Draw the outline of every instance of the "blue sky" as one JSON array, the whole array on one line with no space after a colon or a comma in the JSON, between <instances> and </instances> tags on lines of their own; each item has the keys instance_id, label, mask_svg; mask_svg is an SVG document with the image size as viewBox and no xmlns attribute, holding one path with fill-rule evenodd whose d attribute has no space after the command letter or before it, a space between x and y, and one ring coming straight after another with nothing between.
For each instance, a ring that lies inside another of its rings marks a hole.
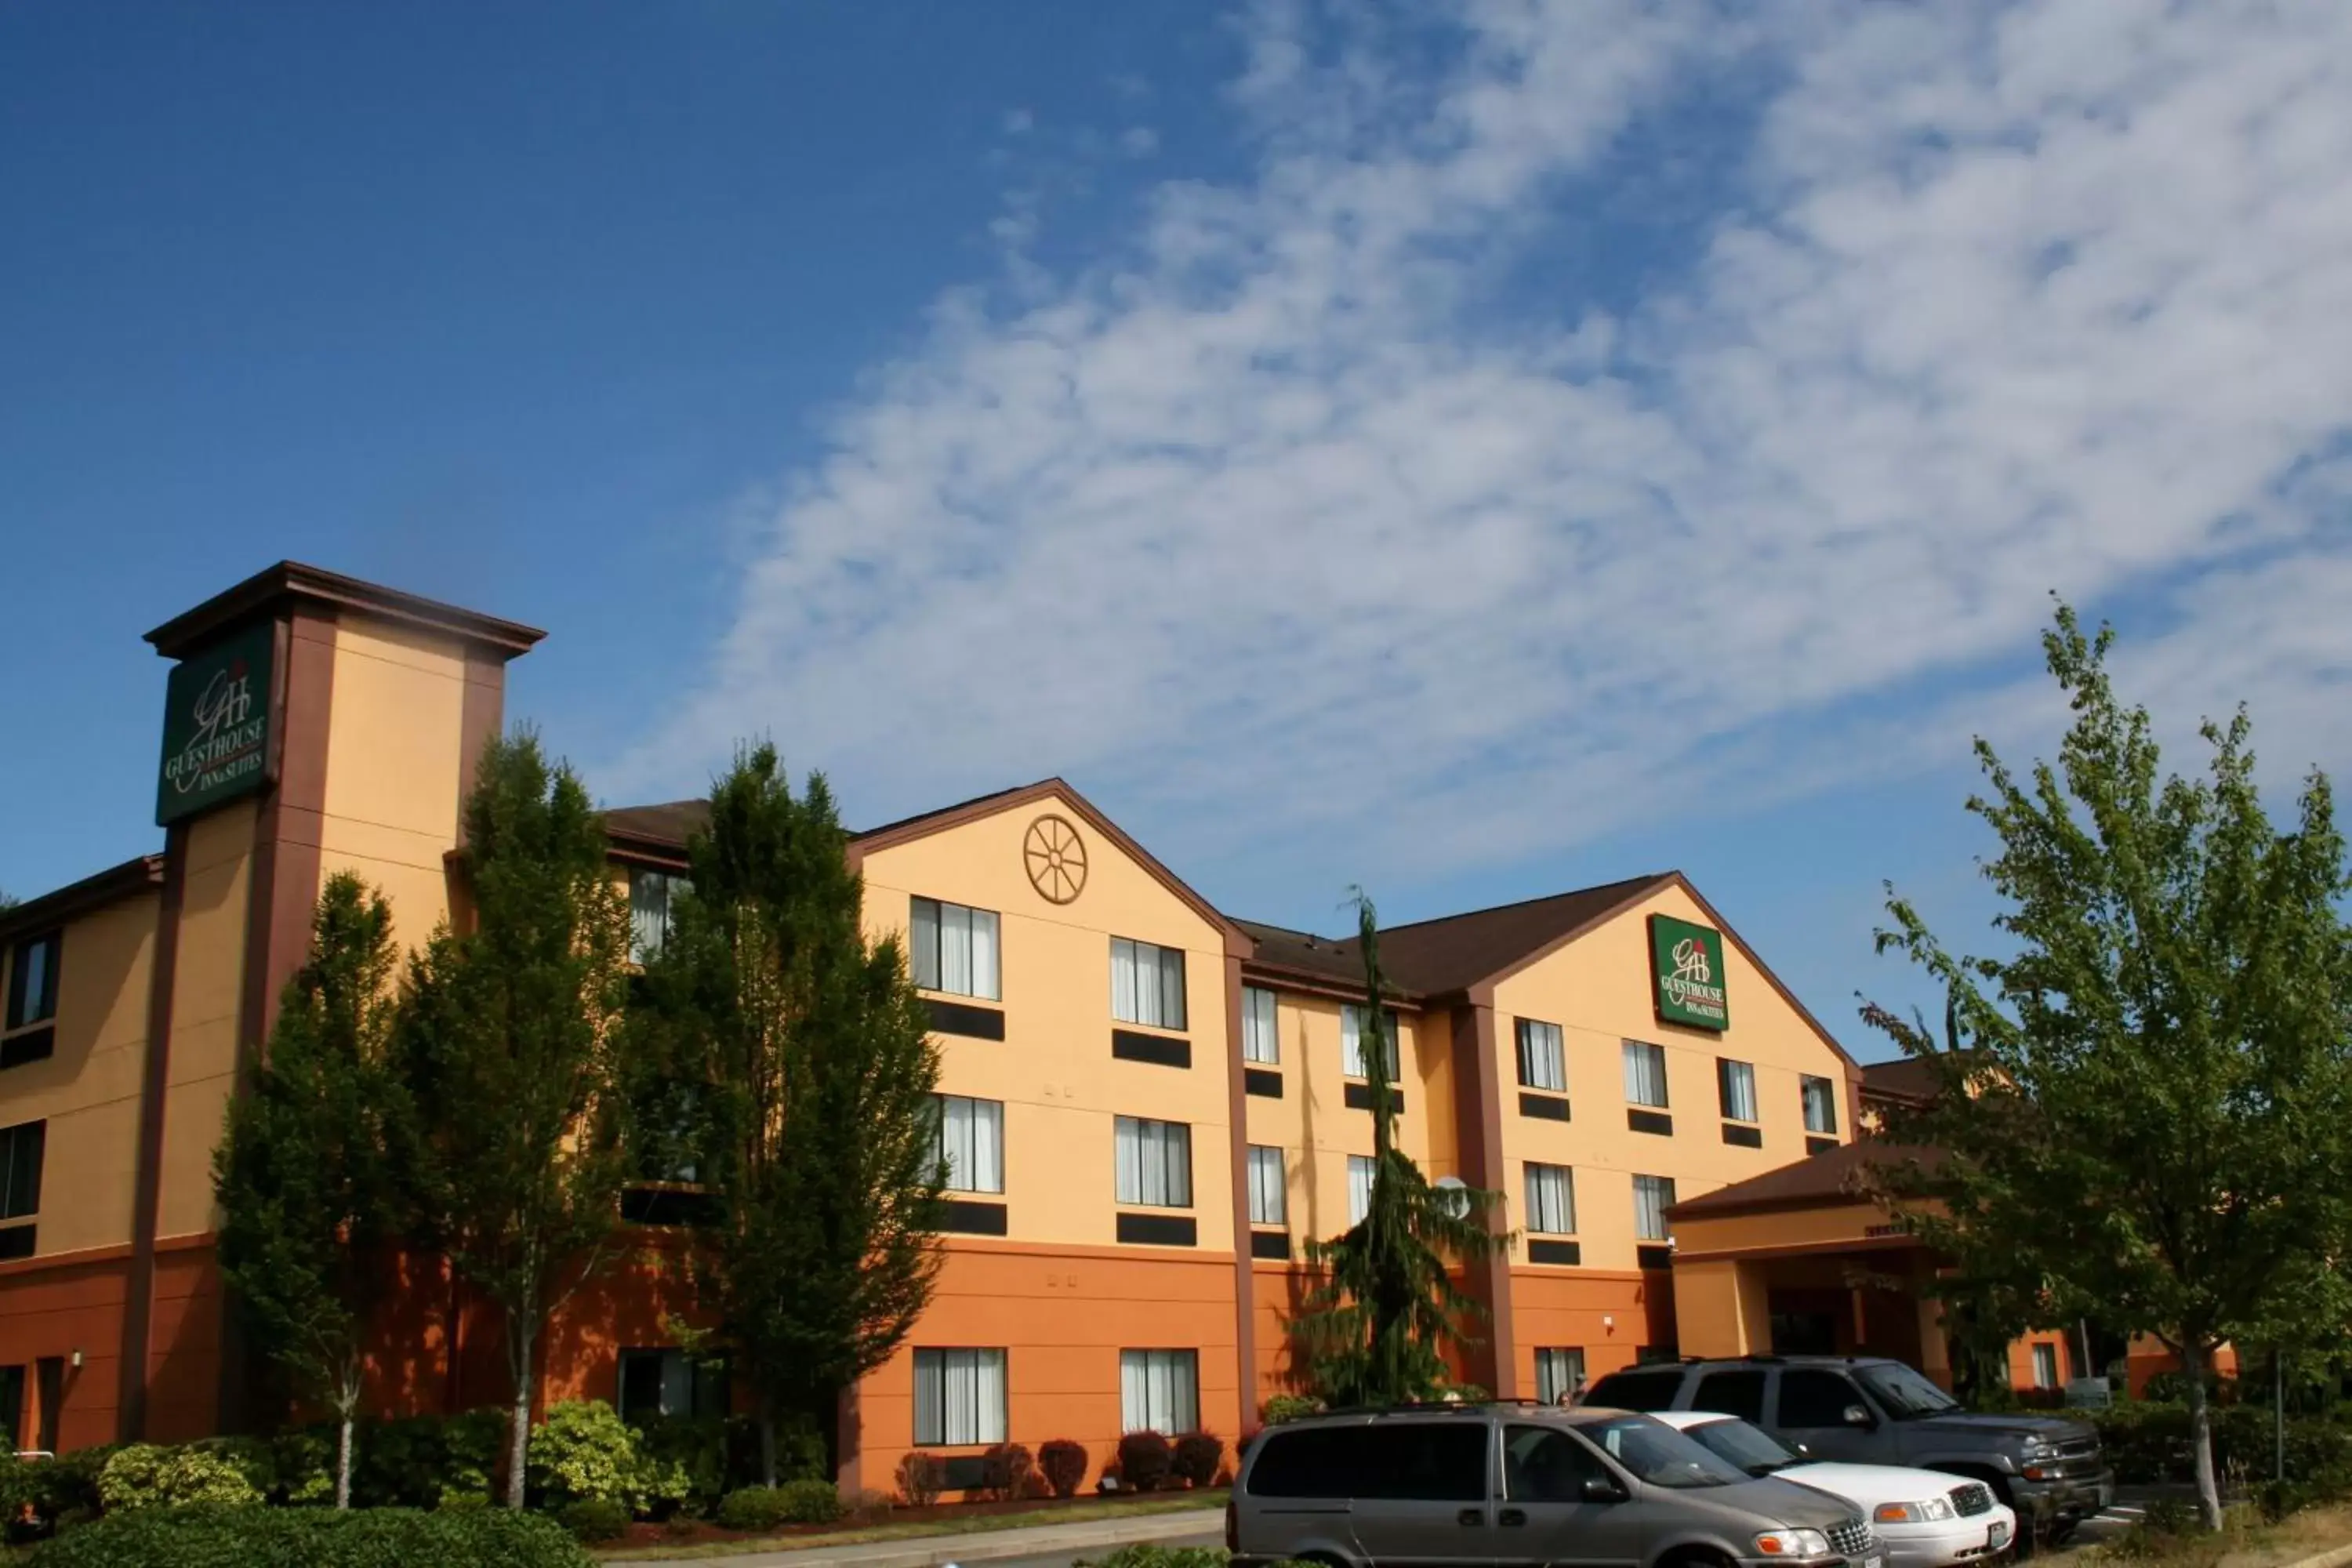
<instances>
[{"instance_id":1,"label":"blue sky","mask_svg":"<svg viewBox=\"0 0 2352 1568\"><path fill-rule=\"evenodd\" d=\"M0 887L31 895L145 848L163 670L138 634L272 559L298 557L540 625L552 635L513 669L510 703L614 802L694 794L745 733L832 773L857 822L1062 772L1233 912L1331 930L1355 881L1400 921L1678 865L1861 1055L1852 995L1917 996L1868 942L1886 877L1968 940L1990 912L1972 875L1967 737L2047 752L2060 721L2037 677L2033 637L2054 589L2121 626L2123 679L2180 736L2200 714L2249 700L2273 784L2345 761L2352 634L2352 7L2072 0L2008 7L1660 4L1123 4L17 6L0 9L0 449L18 755L0 781Z\"/></svg>"}]
</instances>

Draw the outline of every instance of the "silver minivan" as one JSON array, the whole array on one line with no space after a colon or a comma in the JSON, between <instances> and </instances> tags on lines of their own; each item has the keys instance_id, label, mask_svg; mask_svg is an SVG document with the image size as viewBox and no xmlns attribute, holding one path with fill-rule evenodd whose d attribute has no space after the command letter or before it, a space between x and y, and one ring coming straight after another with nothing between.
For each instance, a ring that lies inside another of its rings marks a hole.
<instances>
[{"instance_id":1,"label":"silver minivan","mask_svg":"<svg viewBox=\"0 0 2352 1568\"><path fill-rule=\"evenodd\" d=\"M1237 1568L1296 1558L1347 1568L1419 1564L1490 1568L1653 1568L1664 1563L1882 1568L1870 1526L1842 1500L1790 1482L1752 1477L1648 1415L1602 1409L1496 1404L1413 1407L1318 1415L1270 1427L1251 1445L1227 1505L1226 1537Z\"/></svg>"}]
</instances>

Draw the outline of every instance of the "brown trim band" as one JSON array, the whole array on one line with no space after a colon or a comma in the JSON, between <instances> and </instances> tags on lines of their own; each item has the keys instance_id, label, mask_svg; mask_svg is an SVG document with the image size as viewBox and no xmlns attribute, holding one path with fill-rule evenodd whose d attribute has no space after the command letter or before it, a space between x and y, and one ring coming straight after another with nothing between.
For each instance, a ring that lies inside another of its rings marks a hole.
<instances>
[{"instance_id":1,"label":"brown trim band","mask_svg":"<svg viewBox=\"0 0 2352 1568\"><path fill-rule=\"evenodd\" d=\"M466 656L460 718L457 818L452 842L461 847L466 841L465 816L481 756L488 742L502 732L505 659L469 647Z\"/></svg>"},{"instance_id":2,"label":"brown trim band","mask_svg":"<svg viewBox=\"0 0 2352 1568\"><path fill-rule=\"evenodd\" d=\"M143 1056L134 1184L131 1270L127 1289L121 1344L117 1440L134 1441L143 1436L148 1390L147 1352L152 1315L166 1087L169 1062L177 946L186 870L189 825L184 819L168 826L154 950L152 961L146 1042Z\"/></svg>"},{"instance_id":3,"label":"brown trim band","mask_svg":"<svg viewBox=\"0 0 2352 1568\"><path fill-rule=\"evenodd\" d=\"M1466 1004L1453 1013L1453 1048L1457 1086L1456 1133L1465 1181L1486 1191L1504 1192L1502 1098L1494 1011L1490 1005ZM1486 1348L1490 1362L1488 1389L1495 1399L1511 1399L1518 1394L1510 1291L1512 1260L1507 1250L1500 1249L1469 1270L1465 1284L1487 1307Z\"/></svg>"},{"instance_id":4,"label":"brown trim band","mask_svg":"<svg viewBox=\"0 0 2352 1568\"><path fill-rule=\"evenodd\" d=\"M94 910L160 888L163 875L163 858L157 855L144 855L0 911L0 942L72 920Z\"/></svg>"},{"instance_id":5,"label":"brown trim band","mask_svg":"<svg viewBox=\"0 0 2352 1568\"><path fill-rule=\"evenodd\" d=\"M1226 957L1226 1059L1234 1247L1235 1349L1238 1399L1238 1436L1245 1440L1258 1429L1255 1316L1255 1238L1249 1211L1247 1072L1241 1053L1244 1026L1242 1005L1244 963L1238 954Z\"/></svg>"},{"instance_id":6,"label":"brown trim band","mask_svg":"<svg viewBox=\"0 0 2352 1568\"><path fill-rule=\"evenodd\" d=\"M375 617L427 628L510 657L526 652L546 636L539 629L296 562L281 561L148 632L145 637L165 658L178 658L228 626L245 624L268 614L334 612L338 608L359 610Z\"/></svg>"},{"instance_id":7,"label":"brown trim band","mask_svg":"<svg viewBox=\"0 0 2352 1568\"><path fill-rule=\"evenodd\" d=\"M1675 1264L1750 1260L1861 1251L1928 1250L1926 1240L1906 1233L1894 1236L1867 1236L1852 1238L1711 1249L1700 1251L1676 1250Z\"/></svg>"}]
</instances>

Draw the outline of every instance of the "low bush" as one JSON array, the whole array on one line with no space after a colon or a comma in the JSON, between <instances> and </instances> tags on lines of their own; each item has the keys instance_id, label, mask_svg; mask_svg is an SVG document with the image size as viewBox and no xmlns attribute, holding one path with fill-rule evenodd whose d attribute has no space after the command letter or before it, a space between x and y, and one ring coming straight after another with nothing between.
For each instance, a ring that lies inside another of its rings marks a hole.
<instances>
[{"instance_id":1,"label":"low bush","mask_svg":"<svg viewBox=\"0 0 2352 1568\"><path fill-rule=\"evenodd\" d=\"M47 1459L35 1461L24 1467L26 1498L37 1516L61 1529L96 1518L103 1505L99 1488L99 1476L121 1446L110 1444L79 1449Z\"/></svg>"},{"instance_id":2,"label":"low bush","mask_svg":"<svg viewBox=\"0 0 2352 1568\"><path fill-rule=\"evenodd\" d=\"M912 1451L904 1456L897 1468L896 1479L900 1495L910 1507L928 1507L936 1501L944 1487L944 1466L937 1456L920 1451Z\"/></svg>"},{"instance_id":3,"label":"low bush","mask_svg":"<svg viewBox=\"0 0 2352 1568\"><path fill-rule=\"evenodd\" d=\"M583 1542L602 1542L618 1540L625 1534L631 1516L628 1509L619 1502L606 1499L584 1499L566 1504L558 1511L557 1520L574 1539Z\"/></svg>"},{"instance_id":4,"label":"low bush","mask_svg":"<svg viewBox=\"0 0 2352 1568\"><path fill-rule=\"evenodd\" d=\"M1171 1468L1176 1479L1196 1488L1207 1487L1213 1482L1223 1464L1226 1446L1222 1439L1208 1432L1193 1432L1180 1436L1174 1442Z\"/></svg>"},{"instance_id":5,"label":"low bush","mask_svg":"<svg viewBox=\"0 0 2352 1568\"><path fill-rule=\"evenodd\" d=\"M502 1464L507 1430L506 1412L485 1406L452 1416L420 1415L363 1424L357 1436L352 1489L354 1506L436 1508L455 1498L478 1497L487 1501Z\"/></svg>"},{"instance_id":6,"label":"low bush","mask_svg":"<svg viewBox=\"0 0 2352 1568\"><path fill-rule=\"evenodd\" d=\"M845 1510L835 1483L815 1479L804 1479L789 1482L776 1489L782 1502L784 1517L788 1522L812 1524L830 1523L839 1520Z\"/></svg>"},{"instance_id":7,"label":"low bush","mask_svg":"<svg viewBox=\"0 0 2352 1568\"><path fill-rule=\"evenodd\" d=\"M1090 1462L1087 1449L1076 1442L1065 1438L1048 1441L1038 1449L1037 1459L1043 1477L1055 1497L1065 1499L1073 1498L1085 1479Z\"/></svg>"},{"instance_id":8,"label":"low bush","mask_svg":"<svg viewBox=\"0 0 2352 1568\"><path fill-rule=\"evenodd\" d=\"M604 1401L567 1401L553 1405L530 1436L527 1483L531 1494L557 1506L582 1500L615 1501L634 1515L669 1510L688 1497L690 1489L682 1468L655 1459L640 1451L636 1434Z\"/></svg>"},{"instance_id":9,"label":"low bush","mask_svg":"<svg viewBox=\"0 0 2352 1568\"><path fill-rule=\"evenodd\" d=\"M99 1490L103 1508L108 1513L127 1513L145 1509L203 1505L224 1507L258 1507L265 1499L236 1464L220 1455L194 1446L168 1447L149 1444L131 1444L114 1451L99 1475Z\"/></svg>"},{"instance_id":10,"label":"low bush","mask_svg":"<svg viewBox=\"0 0 2352 1568\"><path fill-rule=\"evenodd\" d=\"M841 1505L837 1491L827 1482L802 1480L780 1488L749 1487L731 1491L719 1504L718 1521L729 1529L751 1532L770 1531L788 1523L826 1523L839 1517Z\"/></svg>"},{"instance_id":11,"label":"low bush","mask_svg":"<svg viewBox=\"0 0 2352 1568\"><path fill-rule=\"evenodd\" d=\"M872 1523L886 1518L893 1506L889 1494L866 1487L843 1500L845 1518L861 1524Z\"/></svg>"},{"instance_id":12,"label":"low bush","mask_svg":"<svg viewBox=\"0 0 2352 1568\"><path fill-rule=\"evenodd\" d=\"M991 1447L982 1456L982 1478L981 1489L991 1498L1001 1500L1010 1500L1024 1496L1034 1468L1030 1450L1022 1444L1006 1442Z\"/></svg>"},{"instance_id":13,"label":"low bush","mask_svg":"<svg viewBox=\"0 0 2352 1568\"><path fill-rule=\"evenodd\" d=\"M1167 1437L1156 1431L1140 1431L1125 1434L1118 1443L1118 1460L1121 1481L1129 1491L1147 1492L1158 1489L1170 1477L1173 1461L1173 1449Z\"/></svg>"},{"instance_id":14,"label":"low bush","mask_svg":"<svg viewBox=\"0 0 2352 1568\"><path fill-rule=\"evenodd\" d=\"M254 1564L301 1564L303 1568L382 1568L387 1564L464 1563L473 1568L591 1568L593 1561L555 1520L502 1510L425 1512L396 1508L341 1511L331 1510L195 1507L139 1510L110 1516L64 1534L36 1551L37 1568L250 1568Z\"/></svg>"},{"instance_id":15,"label":"low bush","mask_svg":"<svg viewBox=\"0 0 2352 1568\"><path fill-rule=\"evenodd\" d=\"M1321 1402L1310 1396L1293 1394L1273 1395L1264 1403L1261 1411L1262 1421L1266 1425L1276 1425L1319 1413L1322 1407Z\"/></svg>"},{"instance_id":16,"label":"low bush","mask_svg":"<svg viewBox=\"0 0 2352 1568\"><path fill-rule=\"evenodd\" d=\"M1099 1559L1078 1559L1073 1568L1225 1568L1227 1554L1220 1549L1205 1547L1168 1547L1146 1542L1118 1548Z\"/></svg>"},{"instance_id":17,"label":"low bush","mask_svg":"<svg viewBox=\"0 0 2352 1568\"><path fill-rule=\"evenodd\" d=\"M2186 1482L2194 1478L2189 1418L2186 1406L2141 1402L2081 1414L2099 1429L2105 1456L2122 1484L2139 1485ZM2257 1406L2231 1405L2210 1410L2217 1474L2229 1474L2233 1468L2252 1476L2269 1477L2274 1470L2276 1435L2272 1414ZM2352 1472L2352 1428L2323 1417L2290 1417L2285 1426L2287 1479L2301 1481Z\"/></svg>"}]
</instances>

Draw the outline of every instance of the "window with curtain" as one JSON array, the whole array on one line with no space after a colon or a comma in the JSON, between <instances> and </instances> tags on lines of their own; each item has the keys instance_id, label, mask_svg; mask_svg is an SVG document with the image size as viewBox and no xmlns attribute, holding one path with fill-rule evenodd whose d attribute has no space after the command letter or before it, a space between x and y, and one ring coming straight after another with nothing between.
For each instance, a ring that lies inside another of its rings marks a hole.
<instances>
[{"instance_id":1,"label":"window with curtain","mask_svg":"<svg viewBox=\"0 0 2352 1568\"><path fill-rule=\"evenodd\" d=\"M1006 1440L1006 1352L1003 1349L918 1349L914 1353L915 1390L914 1442L919 1446L957 1447L995 1444Z\"/></svg>"},{"instance_id":2,"label":"window with curtain","mask_svg":"<svg viewBox=\"0 0 2352 1568\"><path fill-rule=\"evenodd\" d=\"M1247 1152L1249 1217L1252 1225L1280 1226L1286 1224L1286 1184L1282 1150L1265 1146L1250 1146Z\"/></svg>"},{"instance_id":3,"label":"window with curtain","mask_svg":"<svg viewBox=\"0 0 2352 1568\"><path fill-rule=\"evenodd\" d=\"M1643 1241L1661 1242L1671 1239L1671 1229L1665 1213L1675 1202L1675 1185L1674 1178L1638 1174L1633 1177L1637 1238Z\"/></svg>"},{"instance_id":4,"label":"window with curtain","mask_svg":"<svg viewBox=\"0 0 2352 1568\"><path fill-rule=\"evenodd\" d=\"M1197 1351L1189 1350L1122 1350L1120 1359L1123 1431L1152 1430L1171 1436L1198 1430Z\"/></svg>"},{"instance_id":5,"label":"window with curtain","mask_svg":"<svg viewBox=\"0 0 2352 1568\"><path fill-rule=\"evenodd\" d=\"M1566 1091L1563 1037L1560 1027L1555 1024L1523 1018L1517 1021L1517 1044L1520 1084L1528 1088L1560 1093Z\"/></svg>"},{"instance_id":6,"label":"window with curtain","mask_svg":"<svg viewBox=\"0 0 2352 1568\"><path fill-rule=\"evenodd\" d=\"M2061 1384L2058 1351L2056 1345L2047 1342L2037 1342L2031 1346L2034 1378L2033 1387L2045 1390L2058 1388Z\"/></svg>"},{"instance_id":7,"label":"window with curtain","mask_svg":"<svg viewBox=\"0 0 2352 1568\"><path fill-rule=\"evenodd\" d=\"M1126 1117L1115 1118L1117 1200L1120 1205L1184 1208L1192 1206L1189 1125L1185 1124Z\"/></svg>"},{"instance_id":8,"label":"window with curtain","mask_svg":"<svg viewBox=\"0 0 2352 1568\"><path fill-rule=\"evenodd\" d=\"M1538 1398L1540 1403L1556 1405L1573 1396L1582 1386L1584 1379L1584 1352L1580 1347L1538 1348L1535 1353Z\"/></svg>"},{"instance_id":9,"label":"window with curtain","mask_svg":"<svg viewBox=\"0 0 2352 1568\"><path fill-rule=\"evenodd\" d=\"M1718 1058L1718 1083L1721 1115L1727 1120L1751 1123L1759 1121L1753 1068L1750 1063Z\"/></svg>"},{"instance_id":10,"label":"window with curtain","mask_svg":"<svg viewBox=\"0 0 2352 1568\"><path fill-rule=\"evenodd\" d=\"M919 897L911 899L911 967L918 988L990 1000L1001 1000L999 953L1000 921L997 912Z\"/></svg>"},{"instance_id":11,"label":"window with curtain","mask_svg":"<svg viewBox=\"0 0 2352 1568\"><path fill-rule=\"evenodd\" d=\"M1376 1171L1375 1162L1370 1156L1349 1155L1348 1161L1349 1221L1349 1226L1361 1223L1369 1213Z\"/></svg>"},{"instance_id":12,"label":"window with curtain","mask_svg":"<svg viewBox=\"0 0 2352 1568\"><path fill-rule=\"evenodd\" d=\"M630 960L641 965L664 947L672 922L674 900L691 884L686 877L651 868L632 868L629 873L631 928Z\"/></svg>"},{"instance_id":13,"label":"window with curtain","mask_svg":"<svg viewBox=\"0 0 2352 1568\"><path fill-rule=\"evenodd\" d=\"M1279 1058L1276 1023L1276 994L1274 991L1258 987L1244 987L1243 994L1243 1041L1244 1060L1264 1065L1278 1064Z\"/></svg>"},{"instance_id":14,"label":"window with curtain","mask_svg":"<svg viewBox=\"0 0 2352 1568\"><path fill-rule=\"evenodd\" d=\"M1572 1235L1576 1230L1572 1171L1569 1167L1530 1162L1525 1163L1526 1227L1531 1234Z\"/></svg>"},{"instance_id":15,"label":"window with curtain","mask_svg":"<svg viewBox=\"0 0 2352 1568\"><path fill-rule=\"evenodd\" d=\"M939 1119L939 1156L947 1168L946 1187L951 1191L992 1194L1003 1193L1003 1102L946 1095L935 1096Z\"/></svg>"},{"instance_id":16,"label":"window with curtain","mask_svg":"<svg viewBox=\"0 0 2352 1568\"><path fill-rule=\"evenodd\" d=\"M1835 1079L1807 1075L1801 1078L1801 1090L1805 1129L1810 1133L1820 1135L1834 1135L1838 1129Z\"/></svg>"},{"instance_id":17,"label":"window with curtain","mask_svg":"<svg viewBox=\"0 0 2352 1568\"><path fill-rule=\"evenodd\" d=\"M1663 1048L1656 1045L1629 1039L1622 1042L1625 1094L1628 1104L1663 1110L1668 1107L1665 1059Z\"/></svg>"},{"instance_id":18,"label":"window with curtain","mask_svg":"<svg viewBox=\"0 0 2352 1568\"><path fill-rule=\"evenodd\" d=\"M1367 1061L1362 1044L1364 1009L1352 1004L1342 1007L1341 1030L1343 1073L1348 1078L1368 1079ZM1385 1045L1386 1080L1392 1083L1401 1082L1398 1016L1393 1009L1382 1009L1382 1025Z\"/></svg>"},{"instance_id":19,"label":"window with curtain","mask_svg":"<svg viewBox=\"0 0 2352 1568\"><path fill-rule=\"evenodd\" d=\"M1184 954L1181 950L1116 938L1111 940L1112 1008L1115 1020L1171 1030L1186 1028Z\"/></svg>"}]
</instances>

